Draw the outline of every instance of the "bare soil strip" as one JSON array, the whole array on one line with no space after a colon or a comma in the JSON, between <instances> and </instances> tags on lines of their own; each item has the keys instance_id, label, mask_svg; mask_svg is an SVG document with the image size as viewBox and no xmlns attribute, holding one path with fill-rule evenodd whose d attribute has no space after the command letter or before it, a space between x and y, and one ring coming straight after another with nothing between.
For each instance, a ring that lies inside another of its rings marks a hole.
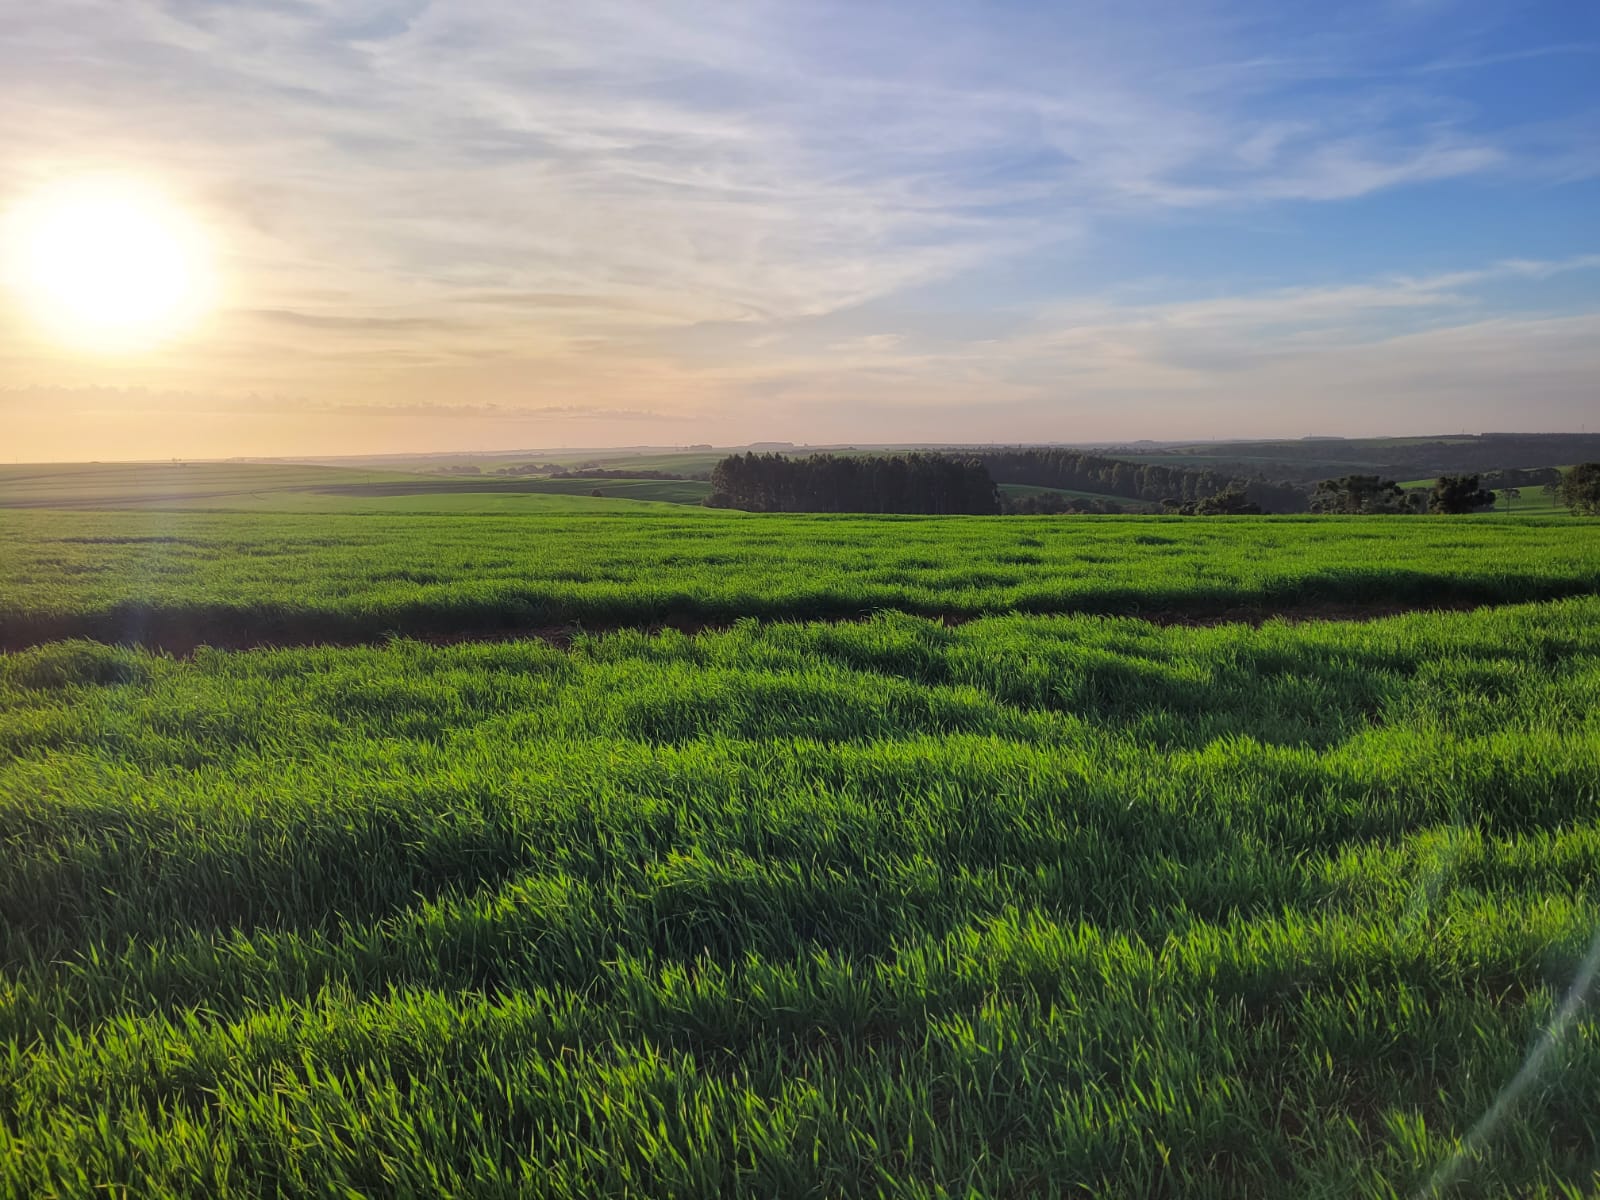
<instances>
[{"instance_id":1,"label":"bare soil strip","mask_svg":"<svg viewBox=\"0 0 1600 1200\"><path fill-rule=\"evenodd\" d=\"M338 628L338 622L309 617L303 622L270 621L270 628L250 627L250 623L197 619L191 614L153 612L128 619L115 631L79 619L33 620L26 627L0 626L0 652L12 652L73 638L140 647L188 658L201 648L234 651L301 648L382 646L399 638L439 645L535 640L566 649L580 636L635 630L652 635L672 631L688 634L729 629L740 619L675 614L646 621L570 622L563 624L484 626L445 629L420 627L359 631ZM897 612L954 627L985 618L1010 616L1133 619L1156 625L1201 627L1242 624L1258 627L1272 619L1290 622L1360 622L1413 613L1460 612L1536 601L1446 600L1427 603L1321 602L1215 607L1200 606L1114 611L1079 609L930 613L888 608L851 614L764 614L756 618L766 624L861 623L881 612Z\"/></svg>"}]
</instances>

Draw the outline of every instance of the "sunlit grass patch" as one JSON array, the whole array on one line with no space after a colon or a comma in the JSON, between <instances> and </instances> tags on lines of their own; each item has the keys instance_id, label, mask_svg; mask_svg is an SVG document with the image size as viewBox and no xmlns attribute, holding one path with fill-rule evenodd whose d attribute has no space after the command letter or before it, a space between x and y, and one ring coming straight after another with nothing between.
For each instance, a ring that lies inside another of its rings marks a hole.
<instances>
[{"instance_id":1,"label":"sunlit grass patch","mask_svg":"<svg viewBox=\"0 0 1600 1200\"><path fill-rule=\"evenodd\" d=\"M1093 616L991 616L956 626L891 611L851 625L739 622L723 632L581 635L564 650L533 641L200 653L187 660L80 641L0 658L0 1192L87 1195L103 1184L139 1194L751 1194L1412 1195L1452 1158L1556 1014L1600 919L1600 599L1369 621L1167 628ZM1535 1194L1589 1186L1600 1145L1590 1083L1600 1064L1591 1009L1570 1018L1506 1121L1467 1154L1458 1195Z\"/></svg>"}]
</instances>

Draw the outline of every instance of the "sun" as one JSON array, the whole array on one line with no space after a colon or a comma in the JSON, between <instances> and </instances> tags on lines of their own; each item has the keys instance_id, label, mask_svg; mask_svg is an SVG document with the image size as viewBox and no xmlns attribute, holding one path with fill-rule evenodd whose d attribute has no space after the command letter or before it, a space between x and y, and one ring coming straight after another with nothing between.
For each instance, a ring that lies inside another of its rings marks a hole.
<instances>
[{"instance_id":1,"label":"sun","mask_svg":"<svg viewBox=\"0 0 1600 1200\"><path fill-rule=\"evenodd\" d=\"M102 353L136 352L158 346L191 330L211 306L212 272L200 225L160 191L137 180L96 176L59 183L28 197L10 213L6 231L8 272L18 302L48 335L75 348Z\"/></svg>"}]
</instances>

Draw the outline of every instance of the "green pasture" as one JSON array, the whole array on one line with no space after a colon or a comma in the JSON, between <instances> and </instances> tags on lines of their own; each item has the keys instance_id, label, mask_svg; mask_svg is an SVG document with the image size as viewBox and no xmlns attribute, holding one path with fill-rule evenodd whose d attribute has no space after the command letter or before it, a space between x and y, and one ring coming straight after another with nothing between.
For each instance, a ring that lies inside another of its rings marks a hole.
<instances>
[{"instance_id":1,"label":"green pasture","mask_svg":"<svg viewBox=\"0 0 1600 1200\"><path fill-rule=\"evenodd\" d=\"M148 463L0 464L0 508L114 508L194 502L237 503L247 506L264 495L290 493L326 486L357 485L417 479L403 473L331 467L217 462L187 463L173 461Z\"/></svg>"},{"instance_id":2,"label":"green pasture","mask_svg":"<svg viewBox=\"0 0 1600 1200\"><path fill-rule=\"evenodd\" d=\"M1087 500L1102 500L1115 505L1129 512L1148 512L1159 511L1160 505L1104 493L1022 484L998 484L998 488L1004 495L1017 498L1040 495L1057 494Z\"/></svg>"},{"instance_id":3,"label":"green pasture","mask_svg":"<svg viewBox=\"0 0 1600 1200\"><path fill-rule=\"evenodd\" d=\"M1519 496L1508 501L1501 493L1500 489L1491 486L1490 490L1496 491L1497 501L1491 509L1486 509L1472 515L1482 517L1492 516L1509 517L1538 516L1570 516L1570 509L1545 493L1541 485L1518 488ZM1430 491L1436 481L1435 477L1402 482L1400 486L1408 490Z\"/></svg>"},{"instance_id":4,"label":"green pasture","mask_svg":"<svg viewBox=\"0 0 1600 1200\"><path fill-rule=\"evenodd\" d=\"M0 961L0 1196L35 1197L1183 1197L1574 1197L1600 1194L1600 1029L1591 995L1600 966L1600 522L1569 517L883 517L746 514L661 502L667 481L458 479L313 467L154 464L97 472L0 470Z\"/></svg>"},{"instance_id":5,"label":"green pasture","mask_svg":"<svg viewBox=\"0 0 1600 1200\"><path fill-rule=\"evenodd\" d=\"M1000 612L1092 612L1205 616L1250 607L1311 610L1322 604L1426 605L1530 600L1593 592L1600 586L1600 524L1566 518L1512 522L1420 517L1293 518L847 517L748 514L580 499L612 506L609 512L464 516L397 514L0 511L0 638L12 643L72 635L139 640L163 629L231 636L345 639L393 632L458 633L577 623L608 625L682 619L857 617L882 609L961 617Z\"/></svg>"},{"instance_id":6,"label":"green pasture","mask_svg":"<svg viewBox=\"0 0 1600 1200\"><path fill-rule=\"evenodd\" d=\"M598 488L605 499L698 505L711 490L705 482L689 480L549 479L485 476L441 476L320 466L237 463L149 463L141 464L79 464L0 467L0 508L48 508L105 510L154 509L334 513L403 512L456 514L614 511L617 505L597 502L592 493Z\"/></svg>"},{"instance_id":7,"label":"green pasture","mask_svg":"<svg viewBox=\"0 0 1600 1200\"><path fill-rule=\"evenodd\" d=\"M1376 621L1161 629L1131 618L999 616L958 627L891 613L859 625L755 625L695 636L616 633L560 650L538 643L201 653L189 661L77 641L0 657L0 1193L18 1196L1419 1196L1589 1195L1600 1158L1600 1025L1574 998L1593 971L1600 916L1600 598L1542 604Z\"/></svg>"}]
</instances>

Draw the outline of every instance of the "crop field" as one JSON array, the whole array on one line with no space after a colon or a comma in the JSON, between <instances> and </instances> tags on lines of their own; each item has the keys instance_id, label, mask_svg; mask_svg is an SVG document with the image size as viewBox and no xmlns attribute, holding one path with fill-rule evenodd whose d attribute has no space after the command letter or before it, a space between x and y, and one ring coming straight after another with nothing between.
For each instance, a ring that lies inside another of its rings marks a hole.
<instances>
[{"instance_id":1,"label":"crop field","mask_svg":"<svg viewBox=\"0 0 1600 1200\"><path fill-rule=\"evenodd\" d=\"M540 461L563 464L573 468L593 466L609 469L651 469L681 474L707 474L722 459L734 451L729 448L701 451L624 453L595 453L571 454L555 453L541 457Z\"/></svg>"},{"instance_id":2,"label":"crop field","mask_svg":"<svg viewBox=\"0 0 1600 1200\"><path fill-rule=\"evenodd\" d=\"M764 516L595 500L609 509L500 515L19 510L0 515L0 1196L38 1196L1581 1196L1600 1188L1600 1023L1586 1001L1600 964L1600 525L1563 518L879 518Z\"/></svg>"},{"instance_id":3,"label":"crop field","mask_svg":"<svg viewBox=\"0 0 1600 1200\"><path fill-rule=\"evenodd\" d=\"M216 462L194 463L173 462L137 463L0 464L0 507L48 508L115 507L176 496L217 497L328 486L403 481L431 482L422 477L398 472L315 466Z\"/></svg>"},{"instance_id":4,"label":"crop field","mask_svg":"<svg viewBox=\"0 0 1600 1200\"><path fill-rule=\"evenodd\" d=\"M1161 508L1158 504L1102 493L1035 485L1006 483L997 486L1004 496L1015 498L1043 495L1061 495L1080 499L1105 501L1126 512L1157 512Z\"/></svg>"},{"instance_id":5,"label":"crop field","mask_svg":"<svg viewBox=\"0 0 1600 1200\"><path fill-rule=\"evenodd\" d=\"M562 478L533 481L529 492L589 496L596 489L606 498L693 505L701 503L711 492L710 483L700 480L601 478Z\"/></svg>"},{"instance_id":6,"label":"crop field","mask_svg":"<svg viewBox=\"0 0 1600 1200\"><path fill-rule=\"evenodd\" d=\"M211 501L154 503L145 507L174 510L276 513L472 516L521 516L541 514L633 513L671 503L680 513L684 509L681 502L629 498L636 493L619 489L600 499L590 496L595 481L587 481L585 488L556 489L527 486L497 489L436 489L411 487L398 490L341 492L324 489L262 493L246 499L230 498Z\"/></svg>"},{"instance_id":7,"label":"crop field","mask_svg":"<svg viewBox=\"0 0 1600 1200\"><path fill-rule=\"evenodd\" d=\"M594 489L611 499L698 505L711 490L703 480L541 479L468 476L455 477L310 465L229 463L139 463L131 464L40 464L0 466L0 508L109 510L146 509L313 512L387 512L468 513L615 511L619 505L594 503Z\"/></svg>"},{"instance_id":8,"label":"crop field","mask_svg":"<svg viewBox=\"0 0 1600 1200\"><path fill-rule=\"evenodd\" d=\"M956 619L1008 611L1143 614L1182 619L1346 605L1450 605L1544 599L1600 591L1600 540L1593 526L1566 519L1522 522L1369 517L1355 520L1244 518L1220 522L1178 518L919 518L778 516L628 505L609 514L495 516L76 512L0 512L0 646L78 636L163 644L182 637L225 643L371 640L391 633L439 635L526 631L576 623L596 627L658 622L721 623L747 616L770 618L860 617L882 608Z\"/></svg>"},{"instance_id":9,"label":"crop field","mask_svg":"<svg viewBox=\"0 0 1600 1200\"><path fill-rule=\"evenodd\" d=\"M1518 489L1519 495L1508 504L1498 488L1488 485L1497 495L1497 502L1493 507L1469 515L1516 519L1529 516L1571 516L1570 511L1565 504L1546 494L1541 486L1529 486ZM1401 486L1408 490L1420 490L1425 493L1433 487L1434 479L1402 481Z\"/></svg>"},{"instance_id":10,"label":"crop field","mask_svg":"<svg viewBox=\"0 0 1600 1200\"><path fill-rule=\"evenodd\" d=\"M246 504L229 500L181 507L207 507L232 510L343 513L497 513L634 511L637 504L699 505L711 491L704 481L682 480L579 478L539 479L466 479L451 480L423 479L328 485L312 489L292 489L256 494ZM620 507L615 501L633 502Z\"/></svg>"},{"instance_id":11,"label":"crop field","mask_svg":"<svg viewBox=\"0 0 1600 1200\"><path fill-rule=\"evenodd\" d=\"M1593 1012L1568 1001L1594 973L1600 818L1600 600L1347 622L1161 629L1136 619L1006 616L955 627L891 613L862 624L754 625L696 635L619 632L558 649L536 642L202 653L187 661L81 641L38 647L0 659L0 956L0 1188L12 1195L731 1195L1488 1195L1581 1194L1600 1160L1599 1044Z\"/></svg>"}]
</instances>

